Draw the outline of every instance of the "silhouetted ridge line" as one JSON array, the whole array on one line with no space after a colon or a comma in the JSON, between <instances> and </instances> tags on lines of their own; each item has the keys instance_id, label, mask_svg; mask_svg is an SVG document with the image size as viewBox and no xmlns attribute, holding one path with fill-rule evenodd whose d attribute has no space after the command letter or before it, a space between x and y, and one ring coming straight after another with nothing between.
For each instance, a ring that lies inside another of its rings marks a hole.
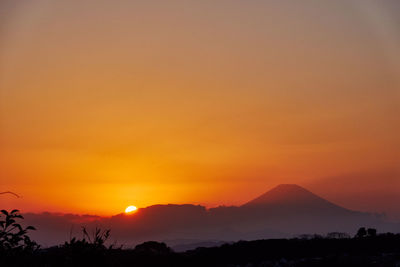
<instances>
[{"instance_id":1,"label":"silhouetted ridge line","mask_svg":"<svg viewBox=\"0 0 400 267\"><path fill-rule=\"evenodd\" d=\"M378 228L384 231L399 232L400 224L387 222L385 220L372 214L349 210L328 201L297 185L279 185L242 206L207 208L203 206L189 204L179 205L174 204L164 205L155 205L139 209L134 215L120 214L116 216L94 219L68 215L56 214L26 214L25 218L29 224L38 226L39 231L32 233L33 237L42 244L56 244L63 241L66 232L70 231L72 225L76 225L78 230L81 224L89 229L94 229L98 226L111 228L114 236L122 243L129 244L151 240L162 241L168 240L170 246L180 245L180 240L196 240L196 242L206 242L210 240L230 242L241 240L251 240L263 238L276 238L291 237L303 234L325 234L329 232L342 232L347 233L354 232L361 224L369 228Z\"/></svg>"}]
</instances>

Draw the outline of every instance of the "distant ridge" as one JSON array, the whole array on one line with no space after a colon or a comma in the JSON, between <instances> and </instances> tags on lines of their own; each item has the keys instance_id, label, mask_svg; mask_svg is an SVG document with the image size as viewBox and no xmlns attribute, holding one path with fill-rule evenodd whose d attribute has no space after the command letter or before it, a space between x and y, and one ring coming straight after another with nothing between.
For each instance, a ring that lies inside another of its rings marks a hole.
<instances>
[{"instance_id":1,"label":"distant ridge","mask_svg":"<svg viewBox=\"0 0 400 267\"><path fill-rule=\"evenodd\" d=\"M207 209L203 206L188 204L178 205L174 204L164 205L155 205L140 209L132 216L121 214L110 217L97 217L92 220L80 216L57 214L24 214L28 225L33 225L40 229L31 235L42 244L50 243L55 245L66 240L71 230L71 225L75 225L74 229L81 229L80 225L85 225L91 229L100 226L112 229L113 236L123 243L129 244L151 240L161 241L168 240L169 245L174 246L182 245L178 240L196 240L197 245L208 246L210 240L217 242L222 241L252 240L266 238L278 238L291 237L302 234L325 234L329 232L338 232L355 233L360 226L379 229L381 231L400 232L400 224L387 222L383 219L372 214L349 210L326 200L298 185L292 184L281 184L241 206L219 207Z\"/></svg>"}]
</instances>

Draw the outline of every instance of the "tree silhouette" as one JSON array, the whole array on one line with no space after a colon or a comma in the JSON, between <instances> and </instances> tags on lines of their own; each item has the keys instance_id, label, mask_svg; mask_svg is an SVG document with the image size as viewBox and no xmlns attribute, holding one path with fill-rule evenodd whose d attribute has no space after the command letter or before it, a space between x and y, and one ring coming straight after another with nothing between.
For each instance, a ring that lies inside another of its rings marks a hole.
<instances>
[{"instance_id":1,"label":"tree silhouette","mask_svg":"<svg viewBox=\"0 0 400 267\"><path fill-rule=\"evenodd\" d=\"M354 237L358 238L362 238L366 236L367 234L367 229L366 231L365 227L361 227L357 232L356 236Z\"/></svg>"}]
</instances>

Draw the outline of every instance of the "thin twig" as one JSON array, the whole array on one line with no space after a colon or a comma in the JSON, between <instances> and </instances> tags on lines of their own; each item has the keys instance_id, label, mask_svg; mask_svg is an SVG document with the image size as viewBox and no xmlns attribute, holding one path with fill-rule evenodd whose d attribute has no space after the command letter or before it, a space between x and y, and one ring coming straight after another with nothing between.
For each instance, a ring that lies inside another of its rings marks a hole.
<instances>
[{"instance_id":1,"label":"thin twig","mask_svg":"<svg viewBox=\"0 0 400 267\"><path fill-rule=\"evenodd\" d=\"M20 196L13 192L9 191L4 191L6 192L0 192L0 196L2 194L9 194L13 195L18 198L22 198Z\"/></svg>"}]
</instances>

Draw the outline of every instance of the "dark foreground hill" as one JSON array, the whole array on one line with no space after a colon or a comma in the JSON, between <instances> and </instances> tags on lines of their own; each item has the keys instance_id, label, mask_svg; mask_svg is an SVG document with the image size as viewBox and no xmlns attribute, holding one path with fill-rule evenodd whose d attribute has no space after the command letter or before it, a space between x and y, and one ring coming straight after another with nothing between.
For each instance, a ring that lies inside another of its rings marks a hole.
<instances>
[{"instance_id":1,"label":"dark foreground hill","mask_svg":"<svg viewBox=\"0 0 400 267\"><path fill-rule=\"evenodd\" d=\"M213 243L222 241L233 242L240 240L251 240L267 238L286 238L293 237L306 233L312 233L325 234L329 232L343 232L352 233L356 231L360 225L380 229L386 232L400 233L400 224L390 223L376 215L349 210L334 204L297 185L279 185L255 199L239 207L220 207L208 209L202 206L190 205L156 205L145 208L139 209L137 213L129 216L121 214L108 218L89 216L54 214L25 214L27 223L35 226L38 230L32 237L42 245L49 246L58 244L68 239L72 232L80 230L82 225L91 228L98 226L112 230L114 240L129 247L148 240L162 241L173 247L182 245L181 240L193 240L193 243Z\"/></svg>"},{"instance_id":2,"label":"dark foreground hill","mask_svg":"<svg viewBox=\"0 0 400 267\"><path fill-rule=\"evenodd\" d=\"M222 266L226 267L235 266L255 267L260 266L400 266L400 235L390 234L380 234L382 235L351 238L323 238L317 236L311 239L280 239L249 241L245 241L209 248L201 248L181 253L174 252L163 243L149 242L139 245L134 249L129 250L117 249L109 249L103 246L94 246L88 243L76 242L71 242L61 246L30 252L17 252L9 254L0 253L0 266L134 266L138 267L145 266L194 266Z\"/></svg>"}]
</instances>

